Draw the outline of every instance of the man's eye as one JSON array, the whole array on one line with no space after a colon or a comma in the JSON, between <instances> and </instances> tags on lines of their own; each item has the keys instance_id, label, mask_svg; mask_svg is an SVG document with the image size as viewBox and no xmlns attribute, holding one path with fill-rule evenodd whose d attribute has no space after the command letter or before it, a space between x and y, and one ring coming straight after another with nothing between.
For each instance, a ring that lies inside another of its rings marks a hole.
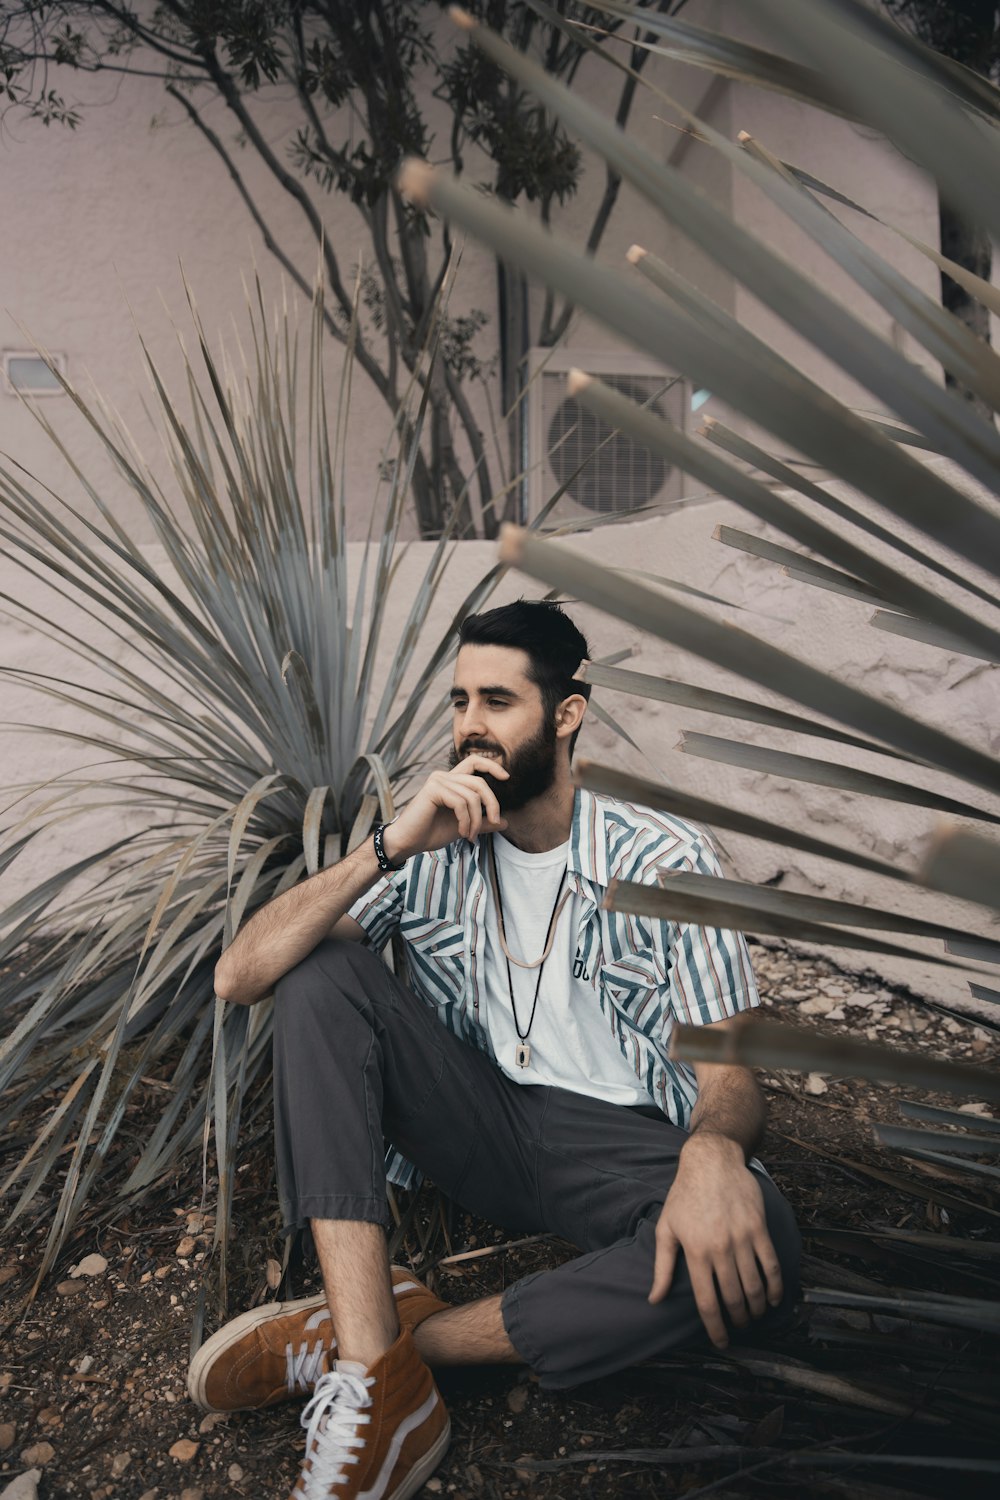
<instances>
[{"instance_id":1,"label":"man's eye","mask_svg":"<svg viewBox=\"0 0 1000 1500\"><path fill-rule=\"evenodd\" d=\"M487 700L490 708L504 708L507 706L505 700L496 699Z\"/></svg>"}]
</instances>

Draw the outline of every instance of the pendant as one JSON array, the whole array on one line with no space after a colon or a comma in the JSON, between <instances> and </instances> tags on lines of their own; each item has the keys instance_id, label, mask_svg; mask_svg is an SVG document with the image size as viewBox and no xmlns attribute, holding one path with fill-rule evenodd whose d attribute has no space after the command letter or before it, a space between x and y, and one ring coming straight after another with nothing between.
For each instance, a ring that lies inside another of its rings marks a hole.
<instances>
[{"instance_id":1,"label":"pendant","mask_svg":"<svg viewBox=\"0 0 1000 1500\"><path fill-rule=\"evenodd\" d=\"M517 1067L522 1068L529 1067L531 1052L530 1044L526 1042L520 1042L515 1049L515 1062Z\"/></svg>"}]
</instances>

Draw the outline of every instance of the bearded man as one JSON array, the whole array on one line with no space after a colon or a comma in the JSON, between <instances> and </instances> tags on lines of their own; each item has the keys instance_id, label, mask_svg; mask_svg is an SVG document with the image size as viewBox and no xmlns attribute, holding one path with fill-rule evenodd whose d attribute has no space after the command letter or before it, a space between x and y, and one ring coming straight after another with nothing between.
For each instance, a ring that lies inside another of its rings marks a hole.
<instances>
[{"instance_id":1,"label":"bearded man","mask_svg":"<svg viewBox=\"0 0 1000 1500\"><path fill-rule=\"evenodd\" d=\"M399 816L343 860L269 903L240 932L215 971L219 996L249 1005L275 991L274 1050L276 1144L280 1201L287 1232L310 1225L323 1277L324 1295L255 1309L219 1330L194 1357L188 1382L192 1400L207 1410L247 1409L305 1395L306 1455L292 1500L407 1500L433 1472L448 1446L449 1421L429 1367L488 1362L527 1363L546 1389L568 1388L686 1344L725 1344L747 1325L784 1319L796 1291L800 1240L789 1206L752 1154L764 1127L763 1098L748 1068L671 1062L667 1053L674 1022L722 1026L759 1003L742 935L610 912L603 904L611 879L653 882L659 870L720 873L703 832L669 816L574 788L569 765L590 692L574 675L589 651L583 635L558 606L520 601L464 620L452 687L452 767L433 773ZM580 1247L579 1258L516 1281L501 1295L450 1308L388 1259L386 1180L411 1184L421 1172L468 1211L519 1233L550 1232ZM393 931L403 937L409 970L405 986L376 956Z\"/></svg>"}]
</instances>

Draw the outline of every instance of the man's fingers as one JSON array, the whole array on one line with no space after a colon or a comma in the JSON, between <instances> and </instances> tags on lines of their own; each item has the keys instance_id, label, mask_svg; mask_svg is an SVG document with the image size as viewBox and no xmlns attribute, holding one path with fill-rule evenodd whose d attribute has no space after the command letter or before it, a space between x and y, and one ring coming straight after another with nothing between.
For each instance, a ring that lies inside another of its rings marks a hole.
<instances>
[{"instance_id":1,"label":"man's fingers","mask_svg":"<svg viewBox=\"0 0 1000 1500\"><path fill-rule=\"evenodd\" d=\"M451 774L468 774L473 771L485 771L491 774L497 774L505 779L509 778L509 773L500 762L492 757L473 752L454 767Z\"/></svg>"},{"instance_id":2,"label":"man's fingers","mask_svg":"<svg viewBox=\"0 0 1000 1500\"><path fill-rule=\"evenodd\" d=\"M744 1289L737 1263L732 1254L728 1253L713 1267L722 1302L731 1321L737 1327L745 1327L750 1321Z\"/></svg>"},{"instance_id":3,"label":"man's fingers","mask_svg":"<svg viewBox=\"0 0 1000 1500\"><path fill-rule=\"evenodd\" d=\"M454 815L460 836L469 839L471 831L471 816L470 799L460 786L445 790L441 795L441 804L451 810Z\"/></svg>"},{"instance_id":4,"label":"man's fingers","mask_svg":"<svg viewBox=\"0 0 1000 1500\"><path fill-rule=\"evenodd\" d=\"M661 1230L657 1233L653 1280L648 1299L651 1304L661 1301L668 1294L673 1277L679 1247L678 1240L668 1231Z\"/></svg>"},{"instance_id":5,"label":"man's fingers","mask_svg":"<svg viewBox=\"0 0 1000 1500\"><path fill-rule=\"evenodd\" d=\"M728 1337L719 1302L710 1261L693 1262L688 1256L688 1267L696 1306L709 1338L716 1347L723 1349L728 1346Z\"/></svg>"},{"instance_id":6,"label":"man's fingers","mask_svg":"<svg viewBox=\"0 0 1000 1500\"><path fill-rule=\"evenodd\" d=\"M753 1318L759 1318L765 1313L767 1306L765 1285L751 1245L740 1246L736 1257L739 1277L748 1308Z\"/></svg>"},{"instance_id":7,"label":"man's fingers","mask_svg":"<svg viewBox=\"0 0 1000 1500\"><path fill-rule=\"evenodd\" d=\"M766 1230L762 1230L754 1243L754 1249L766 1286L767 1301L774 1307L779 1306L783 1298L784 1292L781 1268L777 1253Z\"/></svg>"},{"instance_id":8,"label":"man's fingers","mask_svg":"<svg viewBox=\"0 0 1000 1500\"><path fill-rule=\"evenodd\" d=\"M473 800L480 809L485 810L487 820L493 828L506 826L505 821L502 817L499 802L495 794L482 778L471 775L461 777L453 773L448 778L448 784L445 789L445 796L459 786L471 804Z\"/></svg>"}]
</instances>

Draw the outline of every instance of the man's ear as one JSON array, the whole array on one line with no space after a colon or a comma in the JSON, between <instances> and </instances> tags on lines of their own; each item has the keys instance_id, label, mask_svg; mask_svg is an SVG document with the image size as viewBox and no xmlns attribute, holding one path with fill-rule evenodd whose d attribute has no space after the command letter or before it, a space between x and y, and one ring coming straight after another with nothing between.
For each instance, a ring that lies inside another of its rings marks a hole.
<instances>
[{"instance_id":1,"label":"man's ear","mask_svg":"<svg viewBox=\"0 0 1000 1500\"><path fill-rule=\"evenodd\" d=\"M561 702L556 712L556 730L557 738L565 738L573 735L580 726L587 708L587 699L580 694L572 694Z\"/></svg>"}]
</instances>

